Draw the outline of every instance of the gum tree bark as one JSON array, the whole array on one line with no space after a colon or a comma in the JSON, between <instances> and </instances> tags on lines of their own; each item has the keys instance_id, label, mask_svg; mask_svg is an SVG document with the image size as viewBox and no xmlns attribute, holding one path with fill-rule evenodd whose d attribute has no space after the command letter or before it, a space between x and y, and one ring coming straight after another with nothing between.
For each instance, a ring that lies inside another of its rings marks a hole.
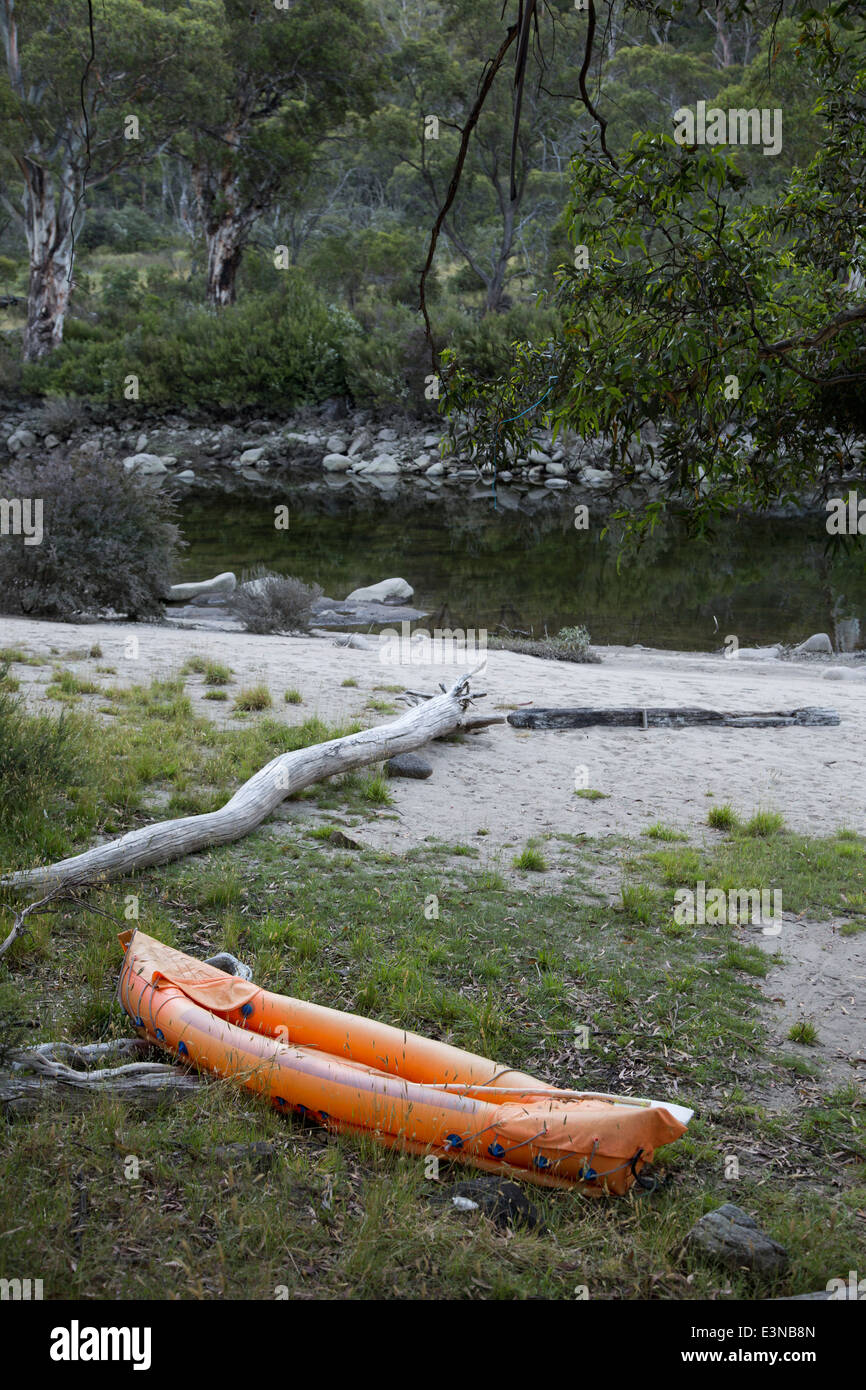
<instances>
[{"instance_id":1,"label":"gum tree bark","mask_svg":"<svg viewBox=\"0 0 866 1390\"><path fill-rule=\"evenodd\" d=\"M242 785L225 806L214 812L175 819L142 827L110 842L48 866L10 873L0 878L0 884L14 889L50 891L60 887L98 883L144 868L174 860L208 847L235 841L255 830L287 796L315 782L419 748L428 742L477 723L468 711L473 699L482 697L483 692L470 693L470 673L460 678L450 690L423 701L391 722L351 735L278 756Z\"/></svg>"},{"instance_id":2,"label":"gum tree bark","mask_svg":"<svg viewBox=\"0 0 866 1390\"><path fill-rule=\"evenodd\" d=\"M40 359L60 345L71 293L74 243L73 228L75 172L67 163L57 175L31 158L22 158L17 161L24 181L24 228L30 260L27 322L24 337L24 357L28 362Z\"/></svg>"}]
</instances>

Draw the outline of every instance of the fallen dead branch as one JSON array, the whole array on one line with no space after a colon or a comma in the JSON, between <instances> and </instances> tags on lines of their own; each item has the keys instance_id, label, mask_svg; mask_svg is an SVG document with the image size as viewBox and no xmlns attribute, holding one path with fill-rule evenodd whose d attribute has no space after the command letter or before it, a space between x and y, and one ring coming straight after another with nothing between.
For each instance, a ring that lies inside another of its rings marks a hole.
<instances>
[{"instance_id":1,"label":"fallen dead branch","mask_svg":"<svg viewBox=\"0 0 866 1390\"><path fill-rule=\"evenodd\" d=\"M482 696L470 692L471 672L459 678L451 689L424 700L390 723L276 757L240 787L226 804L218 811L152 824L52 865L9 873L0 879L0 886L21 890L45 890L85 884L94 885L140 869L174 860L208 847L236 841L255 830L286 797L318 781L419 748L430 741L473 725L474 717L466 713L473 700ZM13 926L12 940L21 931ZM39 906L33 903L25 914Z\"/></svg>"},{"instance_id":2,"label":"fallen dead branch","mask_svg":"<svg viewBox=\"0 0 866 1390\"><path fill-rule=\"evenodd\" d=\"M44 1044L35 1048L6 1050L0 1065L0 1112L14 1116L30 1113L48 1098L80 1100L85 1094L109 1094L133 1102L155 1104L169 1095L180 1096L199 1090L207 1081L201 1075L179 1069L176 1064L138 1061L117 1066L83 1070L89 1063L125 1056L142 1057L149 1053L150 1045L143 1039L123 1039L112 1042L77 1046L63 1043Z\"/></svg>"}]
</instances>

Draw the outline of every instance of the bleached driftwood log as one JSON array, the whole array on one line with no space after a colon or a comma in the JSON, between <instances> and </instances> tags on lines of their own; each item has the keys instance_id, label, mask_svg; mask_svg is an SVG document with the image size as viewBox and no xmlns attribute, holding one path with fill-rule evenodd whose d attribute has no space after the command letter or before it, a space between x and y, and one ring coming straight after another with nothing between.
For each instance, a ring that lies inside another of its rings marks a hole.
<instances>
[{"instance_id":1,"label":"bleached driftwood log","mask_svg":"<svg viewBox=\"0 0 866 1390\"><path fill-rule=\"evenodd\" d=\"M0 884L19 890L49 890L59 886L96 884L136 870L174 860L205 848L235 841L255 830L287 796L315 782L419 748L429 741L471 725L473 717L466 712L474 697L469 685L472 673L462 676L451 689L424 701L387 724L278 756L242 785L227 803L217 811L144 826L110 842L48 866L14 872L0 877Z\"/></svg>"},{"instance_id":2,"label":"bleached driftwood log","mask_svg":"<svg viewBox=\"0 0 866 1390\"><path fill-rule=\"evenodd\" d=\"M198 1073L182 1071L174 1064L139 1061L114 1067L103 1067L89 1071L81 1069L96 1061L147 1055L151 1047L145 1040L125 1039L103 1044L75 1045L59 1043L8 1051L0 1061L0 1114L26 1115L43 1103L46 1096L74 1101L88 1095L109 1093L137 1103L154 1104L168 1095L184 1095L198 1090L208 1081Z\"/></svg>"}]
</instances>

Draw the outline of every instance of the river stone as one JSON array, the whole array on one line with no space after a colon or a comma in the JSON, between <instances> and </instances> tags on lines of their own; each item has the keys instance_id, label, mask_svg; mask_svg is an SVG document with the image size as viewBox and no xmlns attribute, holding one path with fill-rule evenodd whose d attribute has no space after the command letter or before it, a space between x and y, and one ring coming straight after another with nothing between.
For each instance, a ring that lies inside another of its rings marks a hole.
<instances>
[{"instance_id":1,"label":"river stone","mask_svg":"<svg viewBox=\"0 0 866 1390\"><path fill-rule=\"evenodd\" d=\"M429 478L437 478L442 476L445 472L445 466L441 460L438 460L425 470L425 476Z\"/></svg>"},{"instance_id":2,"label":"river stone","mask_svg":"<svg viewBox=\"0 0 866 1390\"><path fill-rule=\"evenodd\" d=\"M415 753L406 753L392 758L386 762L385 766L388 777L417 779L421 780L429 778L433 771L432 765Z\"/></svg>"},{"instance_id":3,"label":"river stone","mask_svg":"<svg viewBox=\"0 0 866 1390\"><path fill-rule=\"evenodd\" d=\"M613 475L610 470L591 467L585 467L582 471L581 477L584 484L589 487L593 488L606 487L612 480Z\"/></svg>"},{"instance_id":4,"label":"river stone","mask_svg":"<svg viewBox=\"0 0 866 1390\"><path fill-rule=\"evenodd\" d=\"M440 444L441 438L438 434L430 433L424 436L423 441L423 447L426 449L435 448L438 450Z\"/></svg>"},{"instance_id":5,"label":"river stone","mask_svg":"<svg viewBox=\"0 0 866 1390\"><path fill-rule=\"evenodd\" d=\"M403 578L393 577L373 585L359 588L351 592L347 597L346 602L361 601L385 603L393 603L407 600L413 597L414 590Z\"/></svg>"},{"instance_id":6,"label":"river stone","mask_svg":"<svg viewBox=\"0 0 866 1390\"><path fill-rule=\"evenodd\" d=\"M390 454L381 454L368 463L360 465L357 470L367 475L390 475L399 473L399 462Z\"/></svg>"},{"instance_id":7,"label":"river stone","mask_svg":"<svg viewBox=\"0 0 866 1390\"><path fill-rule=\"evenodd\" d=\"M389 442L397 440L398 436L397 430L392 428L384 428L379 430L377 437L379 441Z\"/></svg>"},{"instance_id":8,"label":"river stone","mask_svg":"<svg viewBox=\"0 0 866 1390\"><path fill-rule=\"evenodd\" d=\"M568 488L569 484L567 479L560 477L548 477L545 481L545 488L553 490L559 490Z\"/></svg>"},{"instance_id":9,"label":"river stone","mask_svg":"<svg viewBox=\"0 0 866 1390\"><path fill-rule=\"evenodd\" d=\"M169 600L175 602L189 601L199 597L228 596L233 593L237 586L237 580L235 574L231 572L224 572L209 580L176 584L169 587Z\"/></svg>"},{"instance_id":10,"label":"river stone","mask_svg":"<svg viewBox=\"0 0 866 1390\"><path fill-rule=\"evenodd\" d=\"M190 469L185 469L175 474L175 481L188 482L194 481L195 477L194 471Z\"/></svg>"},{"instance_id":11,"label":"river stone","mask_svg":"<svg viewBox=\"0 0 866 1390\"><path fill-rule=\"evenodd\" d=\"M18 427L8 439L7 444L9 451L15 453L22 449L26 449L32 447L36 442L36 435L31 431L23 427Z\"/></svg>"},{"instance_id":12,"label":"river stone","mask_svg":"<svg viewBox=\"0 0 866 1390\"><path fill-rule=\"evenodd\" d=\"M764 1274L775 1274L787 1267L789 1256L785 1248L764 1234L751 1216L732 1203L727 1203L700 1218L685 1238L684 1248L698 1251L710 1259L732 1269L748 1268Z\"/></svg>"},{"instance_id":13,"label":"river stone","mask_svg":"<svg viewBox=\"0 0 866 1390\"><path fill-rule=\"evenodd\" d=\"M154 454L146 453L138 453L126 457L123 461L123 467L129 472L134 471L143 475L154 475L168 472L167 467L162 458Z\"/></svg>"},{"instance_id":14,"label":"river stone","mask_svg":"<svg viewBox=\"0 0 866 1390\"><path fill-rule=\"evenodd\" d=\"M558 461L551 460L546 467L546 472L548 476L559 477L566 477L566 470L565 465Z\"/></svg>"},{"instance_id":15,"label":"river stone","mask_svg":"<svg viewBox=\"0 0 866 1390\"><path fill-rule=\"evenodd\" d=\"M59 446L61 441L56 435L50 433L45 436L44 443L45 447L49 449L53 449Z\"/></svg>"},{"instance_id":16,"label":"river stone","mask_svg":"<svg viewBox=\"0 0 866 1390\"><path fill-rule=\"evenodd\" d=\"M248 448L240 455L240 464L246 466L256 466L264 457L267 450L263 447Z\"/></svg>"},{"instance_id":17,"label":"river stone","mask_svg":"<svg viewBox=\"0 0 866 1390\"><path fill-rule=\"evenodd\" d=\"M369 446L371 442L371 438L368 431L364 430L355 435L347 451L349 457L354 458L360 451Z\"/></svg>"},{"instance_id":18,"label":"river stone","mask_svg":"<svg viewBox=\"0 0 866 1390\"><path fill-rule=\"evenodd\" d=\"M832 654L833 648L831 640L827 633L815 633L794 649L794 655L809 653Z\"/></svg>"},{"instance_id":19,"label":"river stone","mask_svg":"<svg viewBox=\"0 0 866 1390\"><path fill-rule=\"evenodd\" d=\"M329 437L326 442L326 448L329 454L341 454L345 452L346 444L345 436L334 434Z\"/></svg>"},{"instance_id":20,"label":"river stone","mask_svg":"<svg viewBox=\"0 0 866 1390\"><path fill-rule=\"evenodd\" d=\"M529 462L536 465L547 466L550 462L550 458L548 454L542 450L537 448L532 448L528 455Z\"/></svg>"},{"instance_id":21,"label":"river stone","mask_svg":"<svg viewBox=\"0 0 866 1390\"><path fill-rule=\"evenodd\" d=\"M352 465L352 460L344 454L339 452L333 452L327 454L323 460L322 465L325 471L335 473L346 472Z\"/></svg>"}]
</instances>

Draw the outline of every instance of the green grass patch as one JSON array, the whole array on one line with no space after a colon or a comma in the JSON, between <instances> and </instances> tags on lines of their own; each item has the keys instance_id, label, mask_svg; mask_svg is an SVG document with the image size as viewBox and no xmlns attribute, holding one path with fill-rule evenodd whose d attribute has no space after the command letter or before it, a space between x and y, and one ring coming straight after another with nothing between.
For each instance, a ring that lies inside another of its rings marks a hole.
<instances>
[{"instance_id":1,"label":"green grass patch","mask_svg":"<svg viewBox=\"0 0 866 1390\"><path fill-rule=\"evenodd\" d=\"M234 708L242 712L258 712L272 707L273 702L270 692L266 686L261 684L241 690L235 697Z\"/></svg>"},{"instance_id":2,"label":"green grass patch","mask_svg":"<svg viewBox=\"0 0 866 1390\"><path fill-rule=\"evenodd\" d=\"M710 827L721 831L730 832L737 828L739 824L739 819L730 805L724 804L719 806L711 807L707 817L707 823Z\"/></svg>"}]
</instances>

